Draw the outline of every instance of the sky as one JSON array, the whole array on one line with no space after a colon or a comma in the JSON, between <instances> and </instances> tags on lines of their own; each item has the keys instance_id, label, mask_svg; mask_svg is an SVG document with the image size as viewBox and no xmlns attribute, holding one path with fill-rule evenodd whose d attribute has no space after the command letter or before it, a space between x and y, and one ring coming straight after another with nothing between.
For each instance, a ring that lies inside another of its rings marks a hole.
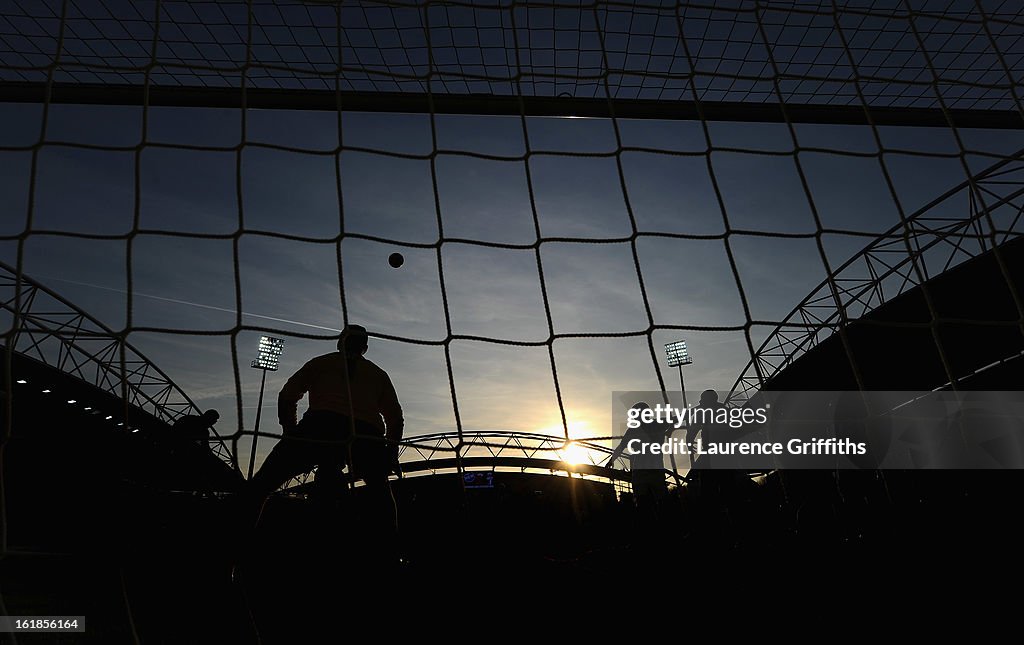
<instances>
[{"instance_id":1,"label":"sky","mask_svg":"<svg viewBox=\"0 0 1024 645\"><path fill-rule=\"evenodd\" d=\"M391 373L406 411L408 435L455 430L457 402L462 428L563 432L549 352L550 345L571 437L609 434L612 391L676 388L676 375L663 365L663 344L685 338L695 363L686 368L687 389L729 391L757 346L827 274L899 220L898 204L907 215L966 178L958 152L974 170L1024 146L1020 132L950 129L881 127L876 134L868 127L701 122L256 110L187 108L50 105L44 129L40 105L0 103L0 260L13 264L120 332L204 408L219 408L224 435L254 425L260 374L248 367L262 332L286 338L281 370L268 378L268 407L287 376L311 357L331 350L345 313L377 335L367 355ZM238 87L242 69L249 87L355 91L594 97L806 104L939 107L1013 109L1006 76L1020 63L1018 9L1011 3L952 2L894 7L792 3L596 5L590 8L475 3L459 6L380 3L222 2L50 1L14 4L0 11L0 82L60 82ZM615 339L587 336L644 332L653 324L686 327ZM386 263L397 250L407 259L399 270Z\"/></svg>"},{"instance_id":2,"label":"sky","mask_svg":"<svg viewBox=\"0 0 1024 645\"><path fill-rule=\"evenodd\" d=\"M894 181L900 205L907 214L966 179L950 129L880 127L884 156L865 126L795 125L796 142L785 124L709 123L710 154L700 122L538 118L520 117L435 116L436 147L429 115L345 113L322 112L249 110L238 182L236 148L242 139L239 110L150 107L145 144L136 160L135 146L142 140L141 108L52 105L43 135L39 105L0 103L0 261L14 265L20 249L25 272L119 332L172 378L201 407L221 410L220 433L253 428L260 373L248 367L262 330L236 329L235 242L243 326L261 327L287 340L280 371L268 375L263 430L274 429L276 394L287 377L311 357L333 350L334 342L295 335L335 335L342 325L340 259L349 319L375 333L419 342L372 339L367 357L390 372L406 412L407 437L456 429L443 345L447 335L437 259L438 207L445 241L440 247L452 334L541 344L521 347L476 340L452 340L449 351L463 429L563 433L547 346L548 328L535 249L534 207L543 238L572 238L540 244L540 263L556 335L645 331L648 323L630 243L593 243L631 235L630 209L640 232L694 235L695 239L640 237L635 245L654 324L728 329L655 330L651 336L666 387L678 388L677 373L664 366L663 344L683 338L695 362L686 368L687 389L728 391L750 358L742 328L747 320L725 250L723 213L713 190L708 160L734 232L728 237L753 321L780 321L827 275L813 238L771 238L756 233L814 233L817 228L796 167L798 159L823 226L848 231L821 238L830 264L836 268L900 218L883 176L881 158ZM566 415L573 438L609 435L612 391L661 390L646 336L624 338L559 338L552 343ZM1024 146L1018 131L960 130L970 167L979 170ZM760 323L750 329L756 347L774 326ZM29 181L33 146L41 140L35 186ZM126 300L129 245L133 300L129 319ZM386 259L395 250L404 254L405 265L393 270ZM345 232L387 241L345 237L338 247L343 212ZM236 348L241 389L236 388L231 344ZM31 226L26 226L30 191L34 201ZM334 149L343 144L337 171ZM272 444L260 443L260 460Z\"/></svg>"}]
</instances>

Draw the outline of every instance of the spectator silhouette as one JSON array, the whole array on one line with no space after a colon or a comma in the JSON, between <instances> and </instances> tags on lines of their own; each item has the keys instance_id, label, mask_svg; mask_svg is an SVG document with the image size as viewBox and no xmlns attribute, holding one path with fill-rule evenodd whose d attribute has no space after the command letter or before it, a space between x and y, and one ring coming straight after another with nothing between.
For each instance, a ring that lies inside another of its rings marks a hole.
<instances>
[{"instance_id":1,"label":"spectator silhouette","mask_svg":"<svg viewBox=\"0 0 1024 645\"><path fill-rule=\"evenodd\" d=\"M398 443L402 439L404 424L402 410L392 383L386 372L363 356L368 348L368 334L363 326L349 325L338 340L338 351L313 358L289 378L279 394L277 415L284 434L247 486L247 499L261 510L254 512L256 523L267 497L289 479L317 467L317 480L340 481L340 470L347 466L351 475L364 481L369 505L369 517L380 538L376 541L385 557L393 562L397 544L397 511L388 476L397 463ZM301 421L297 421L297 404L308 392L309 398L308 408Z\"/></svg>"},{"instance_id":2,"label":"spectator silhouette","mask_svg":"<svg viewBox=\"0 0 1024 645\"><path fill-rule=\"evenodd\" d=\"M694 446L699 432L701 441L706 449L708 442L725 439L726 427L715 420L723 406L719 401L717 392L713 390L706 390L701 393L697 409L692 418L695 422L687 424L686 441L688 445ZM706 470L715 467L721 468L726 466L719 455L714 456L707 454L701 454L693 464L694 469Z\"/></svg>"},{"instance_id":3,"label":"spectator silhouette","mask_svg":"<svg viewBox=\"0 0 1024 645\"><path fill-rule=\"evenodd\" d=\"M741 474L734 459L727 455L700 454L692 465L687 481L692 485L696 484L699 497L698 511L699 523L703 531L720 532L718 537L731 539L732 528L731 511L740 490ZM709 442L721 442L736 438L737 433L729 428L728 424L721 421L725 407L719 401L718 392L709 389L702 392L698 405L691 418L694 422L687 425L686 442L693 446L699 432L702 445L706 451Z\"/></svg>"},{"instance_id":4,"label":"spectator silhouette","mask_svg":"<svg viewBox=\"0 0 1024 645\"><path fill-rule=\"evenodd\" d=\"M609 457L606 466L611 468L619 457L624 456L630 461L630 478L635 502L639 513L643 516L655 517L667 496L667 488L665 477L664 457L659 450L656 454L650 448L655 444L661 444L672 431L672 426L667 424L641 422L637 428L627 428L620 442ZM637 411L638 416L643 410L651 409L647 402L638 402L630 408Z\"/></svg>"},{"instance_id":5,"label":"spectator silhouette","mask_svg":"<svg viewBox=\"0 0 1024 645\"><path fill-rule=\"evenodd\" d=\"M201 446L206 446L211 438L210 434L213 425L219 420L220 416L216 410L210 409L199 415L187 415L177 420L172 427L173 436L175 441L186 441Z\"/></svg>"}]
</instances>

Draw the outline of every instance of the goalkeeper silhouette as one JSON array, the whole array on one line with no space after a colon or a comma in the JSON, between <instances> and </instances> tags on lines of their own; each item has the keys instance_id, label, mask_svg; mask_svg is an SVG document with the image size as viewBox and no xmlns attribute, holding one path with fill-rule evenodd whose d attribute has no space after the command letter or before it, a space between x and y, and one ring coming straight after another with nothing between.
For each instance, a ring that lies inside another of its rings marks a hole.
<instances>
[{"instance_id":1,"label":"goalkeeper silhouette","mask_svg":"<svg viewBox=\"0 0 1024 645\"><path fill-rule=\"evenodd\" d=\"M248 484L247 496L252 503L261 509L267 497L289 479L317 467L316 488L323 488L323 480L339 482L341 469L347 466L351 475L364 481L370 509L368 515L379 532L381 549L391 557L395 553L397 536L397 512L389 481L389 474L397 465L398 443L402 439L404 424L402 409L390 378L384 370L364 357L369 345L366 328L351 324L344 331L338 343L338 351L313 358L288 379L278 397L278 416L284 435L268 456L259 471ZM297 403L308 393L308 408L301 420L297 421Z\"/></svg>"}]
</instances>

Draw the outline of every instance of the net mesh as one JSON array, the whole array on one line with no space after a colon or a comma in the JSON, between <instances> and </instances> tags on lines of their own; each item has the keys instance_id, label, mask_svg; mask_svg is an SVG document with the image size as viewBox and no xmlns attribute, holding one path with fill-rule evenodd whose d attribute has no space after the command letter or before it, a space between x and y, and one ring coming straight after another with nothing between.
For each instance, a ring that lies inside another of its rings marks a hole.
<instances>
[{"instance_id":1,"label":"net mesh","mask_svg":"<svg viewBox=\"0 0 1024 645\"><path fill-rule=\"evenodd\" d=\"M1009 72L1019 63L1020 16L1012 2L879 3L867 0L834 6L831 2L597 3L581 7L541 2L485 3L205 2L201 1L103 2L86 2L12 2L4 12L2 81L41 82L237 88L244 75L246 87L304 90L677 100L923 107L1014 110L1017 82ZM52 65L59 47L59 66Z\"/></svg>"},{"instance_id":2,"label":"net mesh","mask_svg":"<svg viewBox=\"0 0 1024 645\"><path fill-rule=\"evenodd\" d=\"M229 341L221 353L234 409L233 454L249 455L252 379L245 370L254 333L282 333L294 341L335 339L342 322L368 322L374 338L425 352L390 356L434 363L428 398L442 394L459 456L468 449L464 436L489 424L470 384L494 376L512 409L531 406L535 397L489 367L531 356L518 381L550 380L553 436L580 440L565 395L604 400L608 389L667 389L661 346L686 333L700 382L747 396L805 351L878 305L971 257L993 251L1018 308L1013 317L988 323L1019 330L1022 311L999 248L1017 233L1020 134L964 129L958 122L1020 128L1021 14L1016 2L864 2L597 3L581 6L543 3L50 0L30 3L11 0L0 13L0 96L28 103L0 142L0 153L8 157L6 223L0 239L17 274L50 269L31 257L88 242L102 243L120 264L114 330L160 353L160 343L187 339L196 352L212 351L208 339ZM388 305L398 318L434 311L434 324L390 324L356 288L368 282L374 244L408 253L412 270L436 276L436 296L403 293ZM318 294L335 302L316 324L249 312L260 291L288 291L275 272L299 257L334 275ZM146 306L180 297L145 292L160 269L158 256L186 248L204 259L182 292L220 293L202 321ZM478 310L500 299L504 252L535 278L537 310L519 321L527 332L489 326ZM116 158L121 172L79 221L62 214L52 195L95 196L87 166ZM515 202L522 227L493 232L509 212L465 213L480 202ZM153 207L153 199L207 182L204 200ZM539 114L573 114L596 101L607 118L584 122L540 119ZM63 102L129 104L130 111L69 113ZM490 265L495 286L473 291L466 268ZM727 287L733 303L728 315L696 307ZM944 371L936 387L963 378L935 336ZM312 176L318 183L317 201L287 191L289 184ZM202 225L176 226L174 206L208 216ZM426 419L437 407L412 395L407 412ZM641 123L621 116L639 105L661 120ZM909 133L887 124L920 121L940 127ZM491 123L442 111L512 115ZM716 365L698 371L716 343L727 344ZM856 130L812 129L804 121L848 123ZM623 367L613 346L642 359L640 367ZM250 106L328 109L291 115ZM361 110L389 113L403 108L423 114L369 118ZM74 170L56 170L59 155L78 156ZM704 273L728 276L726 281L695 288ZM617 295L597 289L615 276L622 279ZM580 374L603 371L621 375L596 382ZM404 219L387 213L389 205L417 211ZM772 257L785 258L775 272L764 270ZM511 145L487 140L498 129ZM581 394L596 383L618 386ZM718 120L775 122L753 126ZM931 307L932 329L943 320Z\"/></svg>"},{"instance_id":3,"label":"net mesh","mask_svg":"<svg viewBox=\"0 0 1024 645\"><path fill-rule=\"evenodd\" d=\"M913 389L955 387L1000 371L1024 351L1024 310L1014 278L1024 190L1022 86L1024 7L1010 0L832 0L677 2L437 1L5 0L0 6L0 251L5 390L0 558L25 553L10 521L16 404L21 352L120 397L125 420L136 406L166 420L213 405L222 411L220 457L249 474L277 441L273 398L258 404L259 373L248 368L261 334L285 337L283 372L322 352L349 321L369 327L374 357L395 379L408 421L403 460L421 472L503 462L562 468L627 481L625 459L608 468L608 391L675 389L663 345L685 338L693 363L685 368L688 383L725 392L736 406L802 369L829 341L851 368L844 382L828 368L811 375L814 386L877 387L877 358L853 337L853 320L880 332L917 329L930 336L935 360L914 373ZM971 265L971 259L992 261L975 293L992 293L1000 308L957 309L933 279ZM143 581L170 582L149 564L133 586L120 567L110 588L123 600L133 642L138 623L165 637L166 621L142 621ZM924 313L911 320L871 315L910 292L921 293ZM182 590L174 605L210 593L199 615L225 602L197 582ZM975 336L957 345L943 330L949 325L973 325ZM96 596L109 572L98 572L81 596ZM106 519L134 537L136 517ZM402 269L387 268L388 253L404 253ZM210 527L221 507L202 507ZM171 522L161 516L153 524L161 537ZM898 379L900 357L885 357Z\"/></svg>"}]
</instances>

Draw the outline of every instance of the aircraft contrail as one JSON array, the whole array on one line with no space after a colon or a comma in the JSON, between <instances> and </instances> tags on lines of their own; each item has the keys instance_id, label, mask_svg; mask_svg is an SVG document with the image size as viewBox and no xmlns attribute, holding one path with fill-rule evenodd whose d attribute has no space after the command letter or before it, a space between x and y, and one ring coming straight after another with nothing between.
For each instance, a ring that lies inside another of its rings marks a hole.
<instances>
[{"instance_id":1,"label":"aircraft contrail","mask_svg":"<svg viewBox=\"0 0 1024 645\"><path fill-rule=\"evenodd\" d=\"M172 303L234 314L237 312L233 309L227 308L137 292L131 294L136 297L142 297ZM338 333L339 329L291 320L246 312L242 312L242 315L271 321ZM128 294L128 290L113 288L95 284L47 276L40 276L41 279L56 281L123 294Z\"/></svg>"}]
</instances>

